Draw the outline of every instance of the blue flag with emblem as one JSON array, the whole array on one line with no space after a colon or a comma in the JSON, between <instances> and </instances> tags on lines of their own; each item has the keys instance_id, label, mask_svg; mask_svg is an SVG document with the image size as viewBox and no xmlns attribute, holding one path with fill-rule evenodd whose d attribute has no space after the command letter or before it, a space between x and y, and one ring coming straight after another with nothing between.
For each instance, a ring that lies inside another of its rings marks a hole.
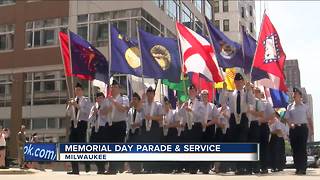
<instances>
[{"instance_id":1,"label":"blue flag with emblem","mask_svg":"<svg viewBox=\"0 0 320 180\"><path fill-rule=\"evenodd\" d=\"M223 68L239 67L243 68L244 66L243 55L241 45L231 40L223 33L212 24L211 21L206 18L206 22L208 27L209 33L212 40L219 66Z\"/></svg>"},{"instance_id":2,"label":"blue flag with emblem","mask_svg":"<svg viewBox=\"0 0 320 180\"><path fill-rule=\"evenodd\" d=\"M134 75L140 77L142 76L142 69L140 59L140 55L139 51L138 42L135 40L130 39L125 36L124 35L119 33L119 32L115 27L111 26L111 72L114 73L121 73Z\"/></svg>"},{"instance_id":3,"label":"blue flag with emblem","mask_svg":"<svg viewBox=\"0 0 320 180\"><path fill-rule=\"evenodd\" d=\"M143 73L146 77L160 79L167 79L171 82L179 82L180 80L181 70L180 59L177 40L172 38L167 38L156 36L139 29L139 38L140 43L141 53L143 68Z\"/></svg>"}]
</instances>

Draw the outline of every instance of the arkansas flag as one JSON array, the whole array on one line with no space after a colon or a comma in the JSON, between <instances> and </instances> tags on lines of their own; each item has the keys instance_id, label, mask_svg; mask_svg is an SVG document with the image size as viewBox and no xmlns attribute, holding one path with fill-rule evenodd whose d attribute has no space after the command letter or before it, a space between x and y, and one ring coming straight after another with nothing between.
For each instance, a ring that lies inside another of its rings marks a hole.
<instances>
[{"instance_id":1,"label":"arkansas flag","mask_svg":"<svg viewBox=\"0 0 320 180\"><path fill-rule=\"evenodd\" d=\"M206 77L210 81L218 82L222 82L223 80L222 76L217 65L218 65L213 48L207 40L195 32L191 30L183 25L177 22L176 25L177 30L184 62L184 69L186 74L190 72L195 73L199 73Z\"/></svg>"},{"instance_id":2,"label":"arkansas flag","mask_svg":"<svg viewBox=\"0 0 320 180\"><path fill-rule=\"evenodd\" d=\"M283 72L286 56L282 48L278 34L276 30L268 17L265 13L264 16L261 29L256 51L256 54L253 61L253 67L264 71L268 73L269 78L263 79L260 84L271 88L278 89L282 91L286 91L288 90L285 84L285 77Z\"/></svg>"}]
</instances>

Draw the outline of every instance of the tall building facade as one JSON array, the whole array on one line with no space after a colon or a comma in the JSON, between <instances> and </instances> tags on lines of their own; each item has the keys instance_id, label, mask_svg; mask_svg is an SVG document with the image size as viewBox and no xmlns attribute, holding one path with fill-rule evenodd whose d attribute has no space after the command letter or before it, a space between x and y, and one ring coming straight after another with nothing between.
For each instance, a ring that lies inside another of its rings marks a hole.
<instances>
[{"instance_id":1,"label":"tall building facade","mask_svg":"<svg viewBox=\"0 0 320 180\"><path fill-rule=\"evenodd\" d=\"M242 36L241 34L242 28L248 32L252 37L256 38L256 20L255 1L232 0L213 0L214 10L214 23L216 27L217 27L231 39L237 42L242 43Z\"/></svg>"},{"instance_id":2,"label":"tall building facade","mask_svg":"<svg viewBox=\"0 0 320 180\"><path fill-rule=\"evenodd\" d=\"M108 58L108 23L114 25L124 34L132 38L137 36L136 25L153 34L170 37L176 37L175 21L178 21L200 33L205 33L204 16L213 19L213 5L211 1L169 0L159 0L147 1L143 0L131 1L94 1L76 0L68 1L52 0L48 1L30 0L23 1L9 0L0 0L0 119L0 126L9 127L12 133L12 137L9 143L12 156L16 156L16 145L15 136L22 124L26 125L28 135L36 131L43 141L64 141L69 124L65 117L65 104L68 96L66 79L64 73L58 39L58 32L69 29L91 42L95 46ZM117 78L126 89L126 76L118 75ZM88 82L83 81L87 93L89 91Z\"/></svg>"},{"instance_id":3,"label":"tall building facade","mask_svg":"<svg viewBox=\"0 0 320 180\"><path fill-rule=\"evenodd\" d=\"M284 71L286 79L286 84L288 88L292 89L294 87L299 87L300 89L301 85L300 72L298 61L297 59L292 59L294 60L286 60L285 63Z\"/></svg>"}]
</instances>

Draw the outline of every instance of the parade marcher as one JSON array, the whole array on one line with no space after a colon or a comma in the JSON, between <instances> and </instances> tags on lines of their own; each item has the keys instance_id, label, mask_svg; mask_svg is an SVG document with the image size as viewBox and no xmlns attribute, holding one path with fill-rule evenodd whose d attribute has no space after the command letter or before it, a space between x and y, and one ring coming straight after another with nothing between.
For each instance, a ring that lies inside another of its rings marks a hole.
<instances>
[{"instance_id":1,"label":"parade marcher","mask_svg":"<svg viewBox=\"0 0 320 180\"><path fill-rule=\"evenodd\" d=\"M69 139L70 142L86 142L87 140L87 135L88 121L90 112L92 105L88 97L85 97L82 85L79 83L77 83L74 89L74 92L76 97L71 99L68 101L67 112L67 116L69 116L71 121L71 123ZM67 174L79 174L79 166L78 162L71 162L72 167L72 171L68 172ZM89 163L85 163L85 168L86 172L90 172L90 165Z\"/></svg>"},{"instance_id":2,"label":"parade marcher","mask_svg":"<svg viewBox=\"0 0 320 180\"><path fill-rule=\"evenodd\" d=\"M263 174L267 174L268 172L268 166L270 158L270 153L269 140L270 134L269 123L274 117L275 116L273 107L272 106L268 101L264 99L264 94L261 94L262 104L264 112L263 118L260 119L260 165L260 173Z\"/></svg>"},{"instance_id":3,"label":"parade marcher","mask_svg":"<svg viewBox=\"0 0 320 180\"><path fill-rule=\"evenodd\" d=\"M219 114L217 109L214 104L210 103L208 97L208 90L202 90L201 93L201 98L202 102L199 104L201 104L200 113L204 116L200 117L202 118L202 127L203 137L201 142L213 143L215 139L215 124L217 124L218 120L218 116ZM204 162L203 165L203 167L201 167L200 171L205 174L208 174L211 169L213 168L213 164L210 162Z\"/></svg>"},{"instance_id":4,"label":"parade marcher","mask_svg":"<svg viewBox=\"0 0 320 180\"><path fill-rule=\"evenodd\" d=\"M189 90L189 99L187 104L186 102L185 107L184 107L187 112L186 128L185 132L185 136L186 142L195 143L199 143L202 141L203 135L203 124L204 124L202 119L203 115L201 112L201 104L197 97L197 90L195 86L194 85L190 85ZM187 171L192 174L197 174L198 170L202 168L202 162L190 162L186 168L186 172Z\"/></svg>"},{"instance_id":5,"label":"parade marcher","mask_svg":"<svg viewBox=\"0 0 320 180\"><path fill-rule=\"evenodd\" d=\"M127 118L129 107L129 100L127 96L123 95L120 94L120 84L115 80L114 79L111 85L111 95L108 99L111 104L112 108L110 115L110 120L107 124L107 142L116 143L123 143L125 142L126 132ZM108 174L115 174L118 172L122 173L124 170L124 163L122 162L109 162L109 165Z\"/></svg>"},{"instance_id":6,"label":"parade marcher","mask_svg":"<svg viewBox=\"0 0 320 180\"><path fill-rule=\"evenodd\" d=\"M143 142L151 143L155 143L160 142L162 134L160 123L162 123L163 117L163 110L162 105L160 102L154 101L155 94L155 90L151 87L149 87L146 92L146 99L144 99L143 110L144 113L143 120L142 136ZM145 162L144 165L144 172L152 172L154 173L159 172L159 163L155 162Z\"/></svg>"},{"instance_id":7,"label":"parade marcher","mask_svg":"<svg viewBox=\"0 0 320 180\"><path fill-rule=\"evenodd\" d=\"M228 142L227 131L229 127L230 112L230 108L226 104L222 104L218 109L219 114L218 121L216 129L215 142ZM225 173L227 170L227 164L223 162L219 162L215 163L215 172L218 173Z\"/></svg>"},{"instance_id":8,"label":"parade marcher","mask_svg":"<svg viewBox=\"0 0 320 180\"><path fill-rule=\"evenodd\" d=\"M290 142L292 149L294 163L296 170L296 174L301 175L305 175L307 167L307 152L306 148L309 131L312 136L313 134L313 125L310 111L309 107L302 102L302 91L297 88L293 88L293 96L294 102L288 105L287 110L285 117L288 123L290 128L289 133Z\"/></svg>"},{"instance_id":9,"label":"parade marcher","mask_svg":"<svg viewBox=\"0 0 320 180\"><path fill-rule=\"evenodd\" d=\"M108 115L111 111L111 106L110 104L102 92L98 92L97 94L96 92L96 101L95 105L91 108L91 111L89 116L91 127L91 131L90 142L95 142L100 143L107 142L106 135L106 126L108 119ZM97 174L105 174L105 163L103 162L96 162L97 170Z\"/></svg>"},{"instance_id":10,"label":"parade marcher","mask_svg":"<svg viewBox=\"0 0 320 180\"><path fill-rule=\"evenodd\" d=\"M261 122L264 117L264 106L261 100L261 90L257 87L255 87L254 90L255 99L253 105L249 105L248 115L249 123L249 127L248 142L253 143L259 143L260 139L260 127L259 122ZM259 164L258 162L250 162L248 165L248 171L252 171L252 173L260 173Z\"/></svg>"},{"instance_id":11,"label":"parade marcher","mask_svg":"<svg viewBox=\"0 0 320 180\"><path fill-rule=\"evenodd\" d=\"M127 142L132 143L142 142L141 141L141 136L142 116L142 106L141 97L135 91L132 96L132 100L130 104L130 108L131 107L128 112L128 122L127 120L129 127L129 137ZM131 172L134 174L140 173L142 170L142 163L140 162L130 162L129 164Z\"/></svg>"},{"instance_id":12,"label":"parade marcher","mask_svg":"<svg viewBox=\"0 0 320 180\"><path fill-rule=\"evenodd\" d=\"M229 101L229 103L231 114L229 122L230 124L229 131L230 129L230 140L233 142L247 142L248 138L248 129L249 131L247 112L250 104L253 104L254 98L252 93L251 86L249 82L245 83L243 77L240 73L236 73L234 80L235 85L236 89L232 92L229 92L224 89L221 95L221 105ZM250 174L250 171L248 171L247 163L242 163L238 162L236 165L236 175Z\"/></svg>"},{"instance_id":13,"label":"parade marcher","mask_svg":"<svg viewBox=\"0 0 320 180\"><path fill-rule=\"evenodd\" d=\"M1 127L0 129L0 168L5 168L5 164L6 150L6 139L5 141L6 135L3 129Z\"/></svg>"},{"instance_id":14,"label":"parade marcher","mask_svg":"<svg viewBox=\"0 0 320 180\"><path fill-rule=\"evenodd\" d=\"M25 131L25 127L26 126L22 125L20 130L17 135L18 151L18 159L19 167L23 169L24 168L26 168L26 165L24 161L24 146L27 141Z\"/></svg>"},{"instance_id":15,"label":"parade marcher","mask_svg":"<svg viewBox=\"0 0 320 180\"><path fill-rule=\"evenodd\" d=\"M276 113L276 117L270 122L270 131L271 135L270 142L270 154L271 152L272 156L270 156L272 172L276 172L284 170L283 169L285 164L283 162L283 157L285 157L285 145L284 138L286 133L285 124L280 121L280 115L275 112Z\"/></svg>"}]
</instances>

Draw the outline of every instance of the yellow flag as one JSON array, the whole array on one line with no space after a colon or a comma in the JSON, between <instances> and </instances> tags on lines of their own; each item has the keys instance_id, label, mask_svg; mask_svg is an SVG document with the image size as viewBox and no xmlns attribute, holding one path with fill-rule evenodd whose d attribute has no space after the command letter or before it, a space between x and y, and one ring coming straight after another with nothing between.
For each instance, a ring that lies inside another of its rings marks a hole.
<instances>
[{"instance_id":1,"label":"yellow flag","mask_svg":"<svg viewBox=\"0 0 320 180\"><path fill-rule=\"evenodd\" d=\"M235 88L234 82L234 78L236 73L236 69L234 68L226 68L225 73L225 79L224 83L225 81L227 85L227 90L234 90ZM218 82L220 83L215 83L214 87L218 89L222 89L223 87L223 82Z\"/></svg>"}]
</instances>

